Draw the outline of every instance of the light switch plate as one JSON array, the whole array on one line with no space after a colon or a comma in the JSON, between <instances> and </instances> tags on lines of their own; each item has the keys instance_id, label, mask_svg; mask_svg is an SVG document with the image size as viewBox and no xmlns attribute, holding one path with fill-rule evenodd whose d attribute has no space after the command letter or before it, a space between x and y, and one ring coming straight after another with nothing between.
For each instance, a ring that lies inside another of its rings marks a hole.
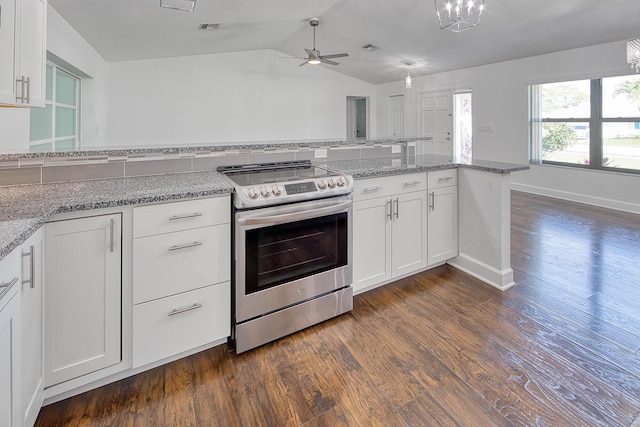
<instances>
[{"instance_id":1,"label":"light switch plate","mask_svg":"<svg viewBox=\"0 0 640 427\"><path fill-rule=\"evenodd\" d=\"M315 153L314 154L315 158L326 158L327 156L327 149L315 149Z\"/></svg>"}]
</instances>

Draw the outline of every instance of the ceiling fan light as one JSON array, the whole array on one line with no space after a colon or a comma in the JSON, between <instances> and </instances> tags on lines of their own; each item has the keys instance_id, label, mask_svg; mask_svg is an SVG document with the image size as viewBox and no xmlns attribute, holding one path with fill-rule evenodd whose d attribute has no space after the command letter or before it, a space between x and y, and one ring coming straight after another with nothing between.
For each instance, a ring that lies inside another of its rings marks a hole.
<instances>
[{"instance_id":1,"label":"ceiling fan light","mask_svg":"<svg viewBox=\"0 0 640 427\"><path fill-rule=\"evenodd\" d=\"M311 58L308 60L308 64L315 65L317 65L321 63L321 60L318 58Z\"/></svg>"}]
</instances>

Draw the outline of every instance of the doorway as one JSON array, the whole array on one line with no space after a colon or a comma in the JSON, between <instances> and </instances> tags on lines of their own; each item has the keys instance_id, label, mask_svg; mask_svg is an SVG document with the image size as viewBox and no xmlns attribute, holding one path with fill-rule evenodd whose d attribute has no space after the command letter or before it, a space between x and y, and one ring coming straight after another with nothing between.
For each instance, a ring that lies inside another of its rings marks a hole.
<instances>
[{"instance_id":1,"label":"doorway","mask_svg":"<svg viewBox=\"0 0 640 427\"><path fill-rule=\"evenodd\" d=\"M369 97L347 97L347 140L362 139L366 139L369 135Z\"/></svg>"}]
</instances>

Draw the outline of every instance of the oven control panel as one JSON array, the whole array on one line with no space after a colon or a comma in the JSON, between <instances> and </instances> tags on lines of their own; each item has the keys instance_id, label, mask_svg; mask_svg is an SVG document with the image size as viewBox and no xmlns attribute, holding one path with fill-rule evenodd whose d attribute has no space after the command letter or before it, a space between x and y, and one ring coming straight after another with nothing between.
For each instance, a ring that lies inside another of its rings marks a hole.
<instances>
[{"instance_id":1,"label":"oven control panel","mask_svg":"<svg viewBox=\"0 0 640 427\"><path fill-rule=\"evenodd\" d=\"M285 182L274 184L268 184L236 187L236 192L235 203L237 208L246 208L289 203L317 198L321 198L351 193L353 190L353 178L348 175L341 175L333 177L312 179L300 181Z\"/></svg>"}]
</instances>

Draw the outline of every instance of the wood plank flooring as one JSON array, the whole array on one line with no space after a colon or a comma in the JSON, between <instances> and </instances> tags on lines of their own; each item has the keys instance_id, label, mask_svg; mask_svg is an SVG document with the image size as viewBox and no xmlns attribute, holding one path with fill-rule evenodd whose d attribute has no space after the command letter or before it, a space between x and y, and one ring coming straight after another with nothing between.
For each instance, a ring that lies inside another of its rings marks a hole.
<instances>
[{"instance_id":1,"label":"wood plank flooring","mask_svg":"<svg viewBox=\"0 0 640 427\"><path fill-rule=\"evenodd\" d=\"M512 262L517 286L503 293L445 265L355 297L353 312L237 356L224 345L43 408L36 424L42 426L450 426L640 426L640 216L521 193L512 192Z\"/></svg>"}]
</instances>

